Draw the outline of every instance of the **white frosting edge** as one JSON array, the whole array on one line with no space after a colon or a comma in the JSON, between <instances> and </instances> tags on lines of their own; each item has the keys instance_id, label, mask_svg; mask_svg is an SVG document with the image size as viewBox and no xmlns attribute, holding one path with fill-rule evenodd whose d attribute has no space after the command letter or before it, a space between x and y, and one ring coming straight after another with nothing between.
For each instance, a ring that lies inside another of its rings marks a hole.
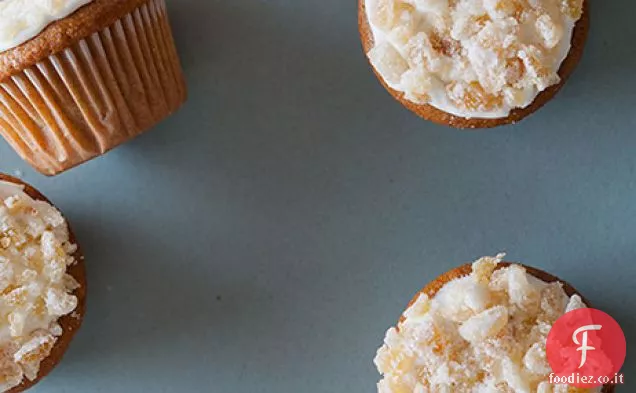
<instances>
[{"instance_id":1,"label":"white frosting edge","mask_svg":"<svg viewBox=\"0 0 636 393\"><path fill-rule=\"evenodd\" d=\"M64 18L68 16L81 7L91 2L93 0L60 0L56 1L46 0L5 0L0 2L0 52L14 48L22 44L35 37L51 23Z\"/></svg>"}]
</instances>

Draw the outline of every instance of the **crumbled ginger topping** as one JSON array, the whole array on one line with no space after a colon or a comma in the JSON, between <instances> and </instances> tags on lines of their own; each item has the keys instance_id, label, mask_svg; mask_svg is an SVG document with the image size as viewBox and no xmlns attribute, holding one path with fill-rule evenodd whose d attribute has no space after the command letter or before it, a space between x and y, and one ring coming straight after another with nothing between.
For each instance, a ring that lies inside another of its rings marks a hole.
<instances>
[{"instance_id":1,"label":"crumbled ginger topping","mask_svg":"<svg viewBox=\"0 0 636 393\"><path fill-rule=\"evenodd\" d=\"M449 393L460 392L485 393L498 392L521 393L561 393L590 392L562 385L551 386L548 381L551 370L546 358L545 344L551 327L559 317L568 311L586 307L579 295L568 298L561 283L545 283L528 274L522 266L516 265L496 270L503 257L503 254L496 257L484 257L473 263L471 275L449 282L431 299L423 293L404 314L404 320L387 332L384 345L378 351L375 363L383 378L378 385L378 393Z\"/></svg>"},{"instance_id":2,"label":"crumbled ginger topping","mask_svg":"<svg viewBox=\"0 0 636 393\"><path fill-rule=\"evenodd\" d=\"M421 104L429 103L441 108L454 107L459 114L501 112L506 115L511 109L528 106L540 91L560 82L557 72L569 48L574 23L582 17L583 0L366 0L367 13L374 32L375 47L368 54L373 65L391 87L403 92L408 100Z\"/></svg>"},{"instance_id":3,"label":"crumbled ginger topping","mask_svg":"<svg viewBox=\"0 0 636 393\"><path fill-rule=\"evenodd\" d=\"M67 225L61 214L48 203L33 200L16 187L0 183L0 214L0 391L6 391L20 384L25 377L33 381L37 376L41 361L47 357L62 332L62 328L57 322L59 318L74 311L79 300L70 293L80 286L65 270L76 262L72 256L77 246L70 244ZM15 195L7 197L4 191L15 189Z\"/></svg>"}]
</instances>

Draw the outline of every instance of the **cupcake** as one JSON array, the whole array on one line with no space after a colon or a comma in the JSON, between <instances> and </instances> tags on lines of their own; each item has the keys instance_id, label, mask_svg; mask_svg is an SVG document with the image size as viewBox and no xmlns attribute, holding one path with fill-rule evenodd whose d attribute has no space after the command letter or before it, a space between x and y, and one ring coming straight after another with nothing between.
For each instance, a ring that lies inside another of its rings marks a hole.
<instances>
[{"instance_id":1,"label":"cupcake","mask_svg":"<svg viewBox=\"0 0 636 393\"><path fill-rule=\"evenodd\" d=\"M43 174L54 175L100 155L143 132L176 110L186 100L186 88L169 24L164 0L2 0L0 6L0 133L24 159Z\"/></svg>"},{"instance_id":2,"label":"cupcake","mask_svg":"<svg viewBox=\"0 0 636 393\"><path fill-rule=\"evenodd\" d=\"M396 327L387 332L384 345L378 351L375 363L382 377L378 385L378 393L473 392L582 393L587 392L613 393L614 387L608 384L602 388L584 389L549 383L552 370L546 358L546 346L549 331L556 321L567 312L588 307L586 302L572 286L545 272L526 266L502 262L503 255L480 259L471 265L465 265L444 274L426 286L411 302Z\"/></svg>"},{"instance_id":3,"label":"cupcake","mask_svg":"<svg viewBox=\"0 0 636 393\"><path fill-rule=\"evenodd\" d=\"M71 340L79 328L85 311L86 283L83 259L72 232L60 212L38 191L16 179L0 174L0 315L0 392L18 393L26 390L42 379L59 363Z\"/></svg>"},{"instance_id":4,"label":"cupcake","mask_svg":"<svg viewBox=\"0 0 636 393\"><path fill-rule=\"evenodd\" d=\"M382 84L403 105L425 119L458 128L487 128L517 122L537 110L553 97L563 85L581 58L589 27L587 0L359 0L359 25L363 46L374 71Z\"/></svg>"}]
</instances>

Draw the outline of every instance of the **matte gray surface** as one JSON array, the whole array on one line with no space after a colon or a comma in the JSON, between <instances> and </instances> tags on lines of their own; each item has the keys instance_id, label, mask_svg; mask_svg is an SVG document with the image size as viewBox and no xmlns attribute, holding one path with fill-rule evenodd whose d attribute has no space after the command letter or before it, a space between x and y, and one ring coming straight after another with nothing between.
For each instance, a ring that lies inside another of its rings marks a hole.
<instances>
[{"instance_id":1,"label":"matte gray surface","mask_svg":"<svg viewBox=\"0 0 636 393\"><path fill-rule=\"evenodd\" d=\"M636 340L635 294L636 260L636 121L633 108L636 97L635 2L626 0L598 1L593 4L593 27L584 60L562 93L545 108L519 125L482 132L459 132L422 121L393 101L372 75L359 46L355 1L247 0L173 0L169 2L173 25L190 87L190 99L184 109L151 132L101 158L53 179L44 178L25 166L4 142L0 142L0 170L13 174L16 170L58 204L74 226L85 252L89 275L89 310L85 324L63 362L34 392L49 393L123 392L302 393L372 392L378 378L371 362L385 332L417 289L444 271L479 256L507 251L510 258L540 267L574 283L597 306L613 314L623 326L630 342ZM636 374L636 363L630 352L624 372L628 383Z\"/></svg>"}]
</instances>

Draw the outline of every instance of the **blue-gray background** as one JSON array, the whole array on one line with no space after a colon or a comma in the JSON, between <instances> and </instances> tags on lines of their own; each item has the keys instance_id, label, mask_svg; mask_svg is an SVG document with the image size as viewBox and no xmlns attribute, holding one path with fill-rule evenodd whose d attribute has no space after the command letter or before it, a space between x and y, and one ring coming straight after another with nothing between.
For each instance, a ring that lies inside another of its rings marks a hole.
<instances>
[{"instance_id":1,"label":"blue-gray background","mask_svg":"<svg viewBox=\"0 0 636 393\"><path fill-rule=\"evenodd\" d=\"M35 174L0 140L0 171L20 174L55 201L71 221L85 252L90 281L89 310L83 327L62 364L33 392L48 393L126 392L225 393L371 393L378 378L371 361L387 327L395 321L408 300L422 285L454 266L483 255L506 251L511 259L538 266L572 282L597 306L613 314L625 328L628 342L636 341L636 135L634 109L636 91L635 2L627 0L598 1L593 4L593 26L583 62L565 88L549 105L519 125L480 132L460 132L420 120L391 99L372 75L359 46L355 1L245 0L170 0L168 6L190 88L189 102L179 113L136 140L86 165L52 179ZM636 377L636 361L627 355L626 380Z\"/></svg>"}]
</instances>

